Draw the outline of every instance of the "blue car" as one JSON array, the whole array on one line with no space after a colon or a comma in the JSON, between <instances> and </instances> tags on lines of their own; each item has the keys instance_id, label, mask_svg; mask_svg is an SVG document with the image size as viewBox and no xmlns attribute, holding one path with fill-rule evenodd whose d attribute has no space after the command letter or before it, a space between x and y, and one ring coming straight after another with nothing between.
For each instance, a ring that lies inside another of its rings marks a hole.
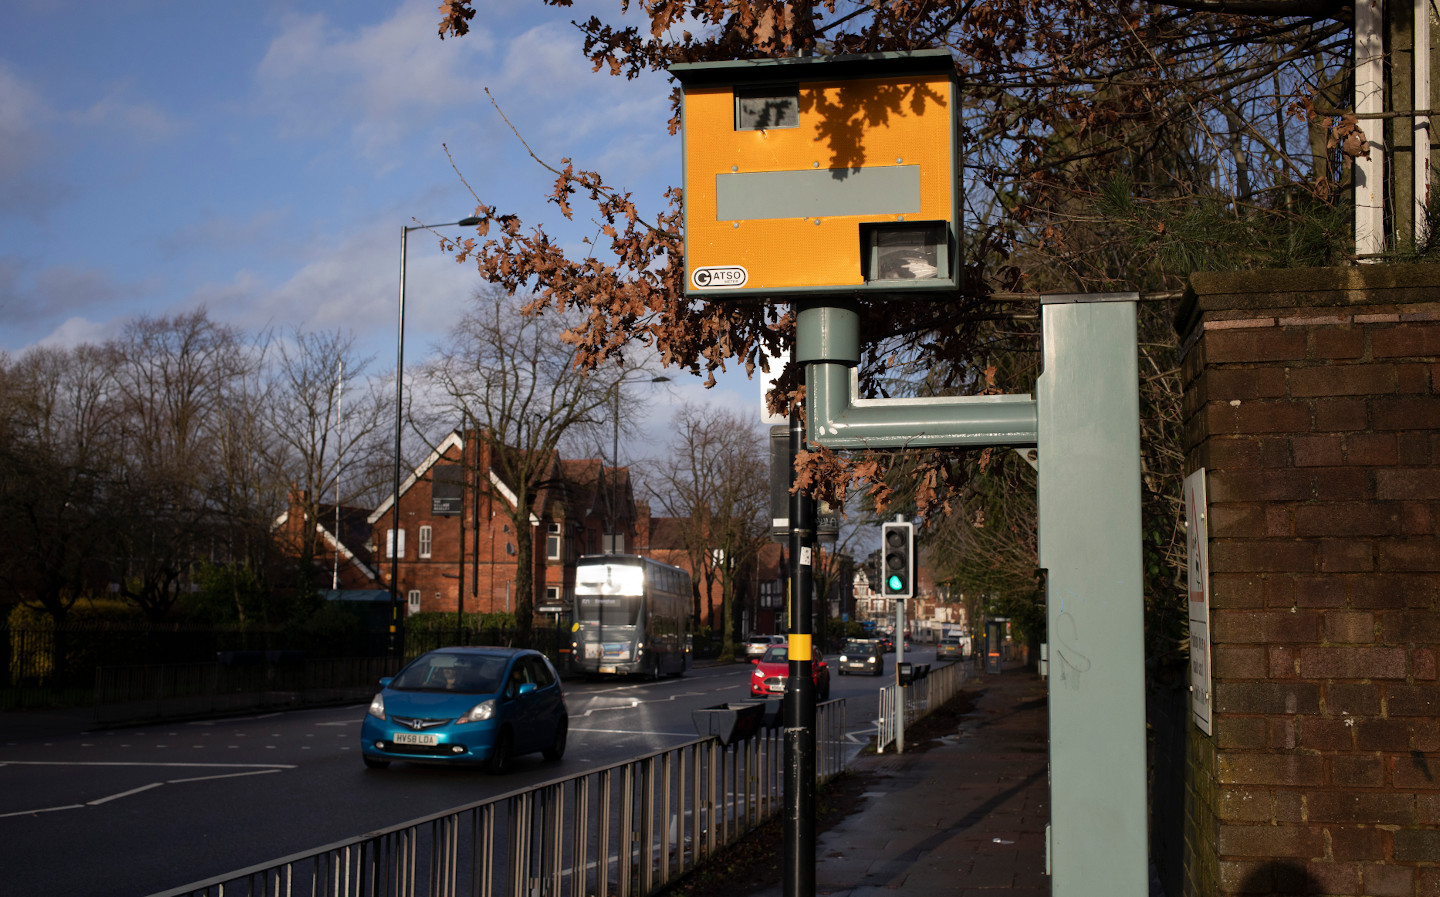
<instances>
[{"instance_id":1,"label":"blue car","mask_svg":"<svg viewBox=\"0 0 1440 897\"><path fill-rule=\"evenodd\" d=\"M365 765L373 769L385 768L393 761L483 764L493 773L506 772L514 756L540 751L547 760L560 761L567 743L568 717L559 676L544 654L533 650L496 647L451 647L430 652L409 663L394 677L381 680L382 691L373 698L362 726L362 752Z\"/></svg>"}]
</instances>

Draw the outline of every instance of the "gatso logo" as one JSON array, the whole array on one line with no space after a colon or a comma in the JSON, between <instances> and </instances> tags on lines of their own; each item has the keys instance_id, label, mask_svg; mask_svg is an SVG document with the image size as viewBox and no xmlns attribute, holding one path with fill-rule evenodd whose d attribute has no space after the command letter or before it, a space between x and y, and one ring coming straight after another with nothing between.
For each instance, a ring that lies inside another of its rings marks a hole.
<instances>
[{"instance_id":1,"label":"gatso logo","mask_svg":"<svg viewBox=\"0 0 1440 897\"><path fill-rule=\"evenodd\" d=\"M748 273L744 267L738 266L709 266L695 269L692 275L692 285L698 289L731 289L743 287L748 279Z\"/></svg>"}]
</instances>

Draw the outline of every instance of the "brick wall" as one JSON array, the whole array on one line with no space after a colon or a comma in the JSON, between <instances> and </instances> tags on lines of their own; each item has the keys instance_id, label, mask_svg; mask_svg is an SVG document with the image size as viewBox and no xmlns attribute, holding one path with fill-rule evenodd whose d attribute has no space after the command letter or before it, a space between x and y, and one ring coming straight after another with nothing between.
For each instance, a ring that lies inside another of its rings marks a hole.
<instances>
[{"instance_id":1,"label":"brick wall","mask_svg":"<svg viewBox=\"0 0 1440 897\"><path fill-rule=\"evenodd\" d=\"M1184 351L1187 472L1207 468L1212 599L1213 737L1189 729L1185 894L1198 896L1262 893L1435 897L1440 891L1440 538L1440 265L1368 267L1195 275L1178 323Z\"/></svg>"}]
</instances>

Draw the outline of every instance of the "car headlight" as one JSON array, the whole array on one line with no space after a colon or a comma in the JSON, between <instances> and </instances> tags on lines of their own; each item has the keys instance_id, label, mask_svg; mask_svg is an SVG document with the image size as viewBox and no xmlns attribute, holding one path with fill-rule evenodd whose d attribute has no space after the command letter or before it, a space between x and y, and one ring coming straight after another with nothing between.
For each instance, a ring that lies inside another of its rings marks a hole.
<instances>
[{"instance_id":1,"label":"car headlight","mask_svg":"<svg viewBox=\"0 0 1440 897\"><path fill-rule=\"evenodd\" d=\"M752 675L757 678L763 678L764 674L761 669L757 666L753 671Z\"/></svg>"},{"instance_id":2,"label":"car headlight","mask_svg":"<svg viewBox=\"0 0 1440 897\"><path fill-rule=\"evenodd\" d=\"M848 658L846 655L842 654L839 658L840 662L845 663L843 662L848 662Z\"/></svg>"},{"instance_id":3,"label":"car headlight","mask_svg":"<svg viewBox=\"0 0 1440 897\"><path fill-rule=\"evenodd\" d=\"M465 714L458 718L456 722L461 724L486 720L494 715L496 704L495 699L488 699L476 705Z\"/></svg>"},{"instance_id":4,"label":"car headlight","mask_svg":"<svg viewBox=\"0 0 1440 897\"><path fill-rule=\"evenodd\" d=\"M385 720L386 716L384 703L383 694L377 693L372 700L368 709L368 714L381 720Z\"/></svg>"},{"instance_id":5,"label":"car headlight","mask_svg":"<svg viewBox=\"0 0 1440 897\"><path fill-rule=\"evenodd\" d=\"M866 662L869 663L875 663L877 659L875 656L868 656Z\"/></svg>"}]
</instances>

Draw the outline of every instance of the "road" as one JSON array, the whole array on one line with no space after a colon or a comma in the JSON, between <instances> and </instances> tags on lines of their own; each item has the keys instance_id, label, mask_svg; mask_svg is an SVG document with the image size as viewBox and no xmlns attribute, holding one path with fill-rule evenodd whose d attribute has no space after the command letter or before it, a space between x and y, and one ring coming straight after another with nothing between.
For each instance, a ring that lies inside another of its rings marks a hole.
<instances>
[{"instance_id":1,"label":"road","mask_svg":"<svg viewBox=\"0 0 1440 897\"><path fill-rule=\"evenodd\" d=\"M0 739L0 895L144 895L320 846L506 792L694 740L691 710L728 701L747 700L748 664L694 669L683 678L652 681L566 682L566 697L571 719L568 752L560 763L547 763L537 755L519 758L513 773L497 778L477 770L398 764L384 771L365 770L359 757L358 736L364 705L91 732L43 739ZM832 698L847 698L847 732L858 750L873 729L876 690L891 677L832 677Z\"/></svg>"}]
</instances>

